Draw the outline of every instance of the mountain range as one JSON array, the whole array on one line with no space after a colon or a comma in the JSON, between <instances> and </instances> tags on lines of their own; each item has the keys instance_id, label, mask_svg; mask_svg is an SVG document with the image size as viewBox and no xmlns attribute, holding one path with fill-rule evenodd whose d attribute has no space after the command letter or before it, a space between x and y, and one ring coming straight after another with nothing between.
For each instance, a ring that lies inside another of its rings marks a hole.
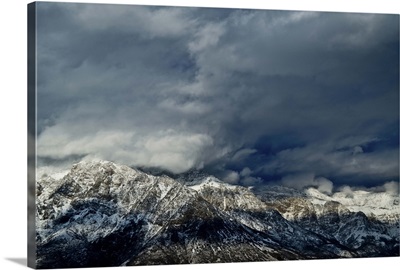
<instances>
[{"instance_id":1,"label":"mountain range","mask_svg":"<svg viewBox=\"0 0 400 270\"><path fill-rule=\"evenodd\" d=\"M246 187L228 184L211 175L195 171L172 177L165 175L156 175L134 168L105 161L75 163L71 169L63 173L43 174L38 180L36 186L36 230L37 268L55 268L203 263L286 260L399 256L399 195L383 192L355 191L350 194L339 192L329 195L311 187L301 190L280 186L265 186Z\"/></svg>"}]
</instances>

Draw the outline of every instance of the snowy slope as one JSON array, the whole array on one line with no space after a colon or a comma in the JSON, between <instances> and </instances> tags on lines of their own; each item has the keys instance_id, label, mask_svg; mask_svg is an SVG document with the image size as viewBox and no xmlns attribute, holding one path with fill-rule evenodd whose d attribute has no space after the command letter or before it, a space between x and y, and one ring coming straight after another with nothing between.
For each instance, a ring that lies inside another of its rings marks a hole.
<instances>
[{"instance_id":1,"label":"snowy slope","mask_svg":"<svg viewBox=\"0 0 400 270\"><path fill-rule=\"evenodd\" d=\"M323 204L328 201L334 201L338 202L344 206L349 210L353 212L362 212L368 216L383 221L393 221L395 222L399 220L400 209L399 204L399 196L385 192L372 192L360 190L354 191L350 195L344 192L339 192L335 193L331 196L322 193L314 188L308 188L305 192L310 199L310 200L314 205Z\"/></svg>"},{"instance_id":2,"label":"snowy slope","mask_svg":"<svg viewBox=\"0 0 400 270\"><path fill-rule=\"evenodd\" d=\"M44 174L37 184L37 262L39 268L158 264L248 261L376 256L398 256L398 227L369 217L359 212L354 212L355 207L375 207L382 201L382 208L392 208L390 198L383 197L375 198L375 206L367 200L343 198L338 195L329 196L312 189L298 191L282 187L265 187L259 190L227 184L212 176L196 172L192 172L176 180L166 176L156 176L125 166L105 161L94 161L77 163L66 173L52 175Z\"/></svg>"}]
</instances>

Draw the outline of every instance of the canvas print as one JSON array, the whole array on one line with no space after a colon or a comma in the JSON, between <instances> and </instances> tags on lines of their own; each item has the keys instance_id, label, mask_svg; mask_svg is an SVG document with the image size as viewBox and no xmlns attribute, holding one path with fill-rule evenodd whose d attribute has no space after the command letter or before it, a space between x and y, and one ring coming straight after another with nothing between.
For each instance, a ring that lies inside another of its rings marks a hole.
<instances>
[{"instance_id":1,"label":"canvas print","mask_svg":"<svg viewBox=\"0 0 400 270\"><path fill-rule=\"evenodd\" d=\"M399 256L399 15L216 8L37 2L28 5L28 167L29 189L28 244L29 266L35 268L93 267L325 259Z\"/></svg>"}]
</instances>

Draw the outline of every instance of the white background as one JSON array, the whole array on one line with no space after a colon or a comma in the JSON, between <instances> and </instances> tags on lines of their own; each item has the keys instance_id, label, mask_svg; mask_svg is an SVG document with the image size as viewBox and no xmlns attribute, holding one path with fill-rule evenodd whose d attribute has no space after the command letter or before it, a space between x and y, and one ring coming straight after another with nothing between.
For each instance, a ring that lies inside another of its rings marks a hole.
<instances>
[{"instance_id":1,"label":"white background","mask_svg":"<svg viewBox=\"0 0 400 270\"><path fill-rule=\"evenodd\" d=\"M27 245L26 220L27 213L26 208L27 195L26 180L26 128L27 124L26 115L26 97L27 29L26 25L27 1L2 0L0 6L1 34L0 41L1 51L0 66L1 70L0 75L0 118L0 213L0 269L22 269L26 268ZM117 3L132 4L225 7L301 10L337 11L354 12L387 13L400 14L400 0L315 0L237 0L233 1L211 0L168 0L128 1L118 0ZM149 269L153 270L162 269L211 269L240 269L244 268L261 269L269 268L274 269L327 269L372 268L379 269L396 267L400 266L400 257L394 258L325 260L304 261L221 264L165 266L149 267L137 267L131 269ZM112 3L112 0L104 1L85 1L86 2ZM122 269L113 267L108 269Z\"/></svg>"}]
</instances>

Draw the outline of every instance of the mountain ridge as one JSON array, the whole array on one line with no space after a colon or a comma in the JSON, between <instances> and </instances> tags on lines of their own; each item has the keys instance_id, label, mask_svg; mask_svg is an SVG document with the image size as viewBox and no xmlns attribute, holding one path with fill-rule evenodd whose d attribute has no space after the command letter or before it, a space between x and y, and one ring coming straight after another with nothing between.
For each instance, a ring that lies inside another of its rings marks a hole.
<instances>
[{"instance_id":1,"label":"mountain ridge","mask_svg":"<svg viewBox=\"0 0 400 270\"><path fill-rule=\"evenodd\" d=\"M284 194L289 189L254 190L244 187L227 184L212 176L199 174L193 179L173 179L165 175L156 176L125 166L105 161L75 163L67 174L57 181L48 174L37 182L37 226L38 268L104 266L220 262L278 260L378 256L398 256L398 226L370 218L358 212L352 212L340 203L329 199L318 210L311 201L306 199L306 193L291 191L295 196ZM60 252L69 254L60 259Z\"/></svg>"}]
</instances>

